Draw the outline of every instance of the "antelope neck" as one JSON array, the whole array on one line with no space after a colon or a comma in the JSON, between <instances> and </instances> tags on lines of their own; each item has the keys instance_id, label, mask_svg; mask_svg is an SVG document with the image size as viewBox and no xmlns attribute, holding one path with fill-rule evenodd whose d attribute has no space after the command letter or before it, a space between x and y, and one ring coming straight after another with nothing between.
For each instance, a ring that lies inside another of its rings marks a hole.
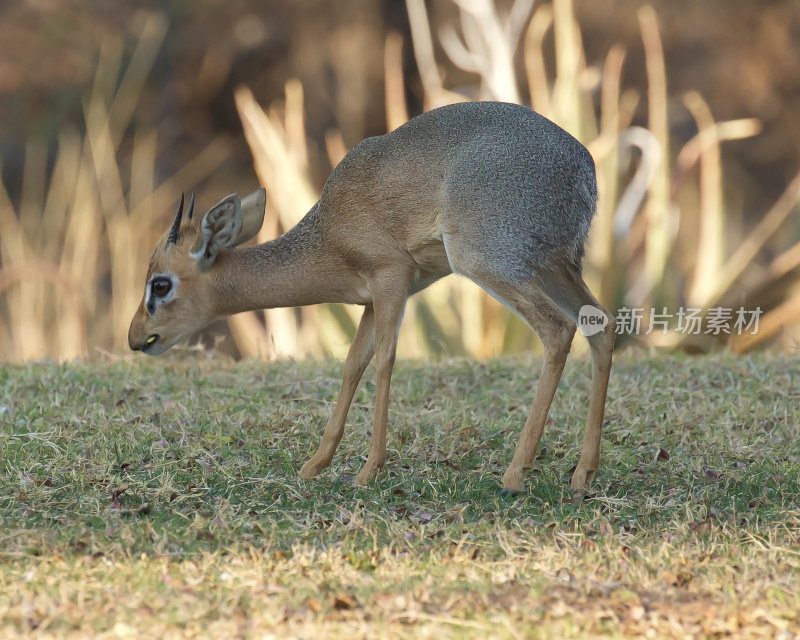
<instances>
[{"instance_id":1,"label":"antelope neck","mask_svg":"<svg viewBox=\"0 0 800 640\"><path fill-rule=\"evenodd\" d=\"M251 247L221 251L212 267L218 312L223 315L258 309L298 306L337 301L342 287L337 276L341 271L322 250L322 243L314 234L301 234L296 227L275 240Z\"/></svg>"}]
</instances>

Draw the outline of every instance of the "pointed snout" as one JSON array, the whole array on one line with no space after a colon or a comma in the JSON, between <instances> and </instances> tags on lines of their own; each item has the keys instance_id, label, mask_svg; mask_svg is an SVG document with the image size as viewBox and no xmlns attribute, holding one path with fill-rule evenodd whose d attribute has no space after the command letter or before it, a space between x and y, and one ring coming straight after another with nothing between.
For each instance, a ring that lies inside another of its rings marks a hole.
<instances>
[{"instance_id":1,"label":"pointed snout","mask_svg":"<svg viewBox=\"0 0 800 640\"><path fill-rule=\"evenodd\" d=\"M142 321L141 321L139 311L133 319L129 328L128 337L128 343L131 350L136 351L143 350L146 338Z\"/></svg>"},{"instance_id":2,"label":"pointed snout","mask_svg":"<svg viewBox=\"0 0 800 640\"><path fill-rule=\"evenodd\" d=\"M136 351L141 351L145 353L154 354L161 351L159 342L161 338L158 334L147 332L143 318L140 309L134 317L131 323L128 334L128 343L131 350Z\"/></svg>"}]
</instances>

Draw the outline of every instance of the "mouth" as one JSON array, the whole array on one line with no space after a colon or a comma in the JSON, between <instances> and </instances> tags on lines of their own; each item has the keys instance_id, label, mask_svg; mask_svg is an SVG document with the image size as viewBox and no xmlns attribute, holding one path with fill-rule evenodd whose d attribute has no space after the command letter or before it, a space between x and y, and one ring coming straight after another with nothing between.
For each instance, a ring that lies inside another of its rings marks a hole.
<instances>
[{"instance_id":1,"label":"mouth","mask_svg":"<svg viewBox=\"0 0 800 640\"><path fill-rule=\"evenodd\" d=\"M142 351L146 353L151 352L160 339L160 336L157 334L151 334L145 341L141 348Z\"/></svg>"}]
</instances>

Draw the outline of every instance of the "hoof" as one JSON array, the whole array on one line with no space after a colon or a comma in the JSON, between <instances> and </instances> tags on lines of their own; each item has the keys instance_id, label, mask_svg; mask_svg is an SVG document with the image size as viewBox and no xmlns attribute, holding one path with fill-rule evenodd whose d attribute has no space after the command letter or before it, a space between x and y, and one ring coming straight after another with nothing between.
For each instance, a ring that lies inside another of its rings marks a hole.
<instances>
[{"instance_id":1,"label":"hoof","mask_svg":"<svg viewBox=\"0 0 800 640\"><path fill-rule=\"evenodd\" d=\"M500 496L515 495L522 493L523 487L523 476L522 471L511 466L506 471L503 475L501 480L503 487Z\"/></svg>"},{"instance_id":2,"label":"hoof","mask_svg":"<svg viewBox=\"0 0 800 640\"><path fill-rule=\"evenodd\" d=\"M299 474L301 478L306 479L312 478L319 474L328 465L316 461L312 458L310 459L302 466Z\"/></svg>"},{"instance_id":3,"label":"hoof","mask_svg":"<svg viewBox=\"0 0 800 640\"><path fill-rule=\"evenodd\" d=\"M569 500L570 503L576 506L580 506L589 494L586 490L577 490L579 491L574 491L572 496Z\"/></svg>"},{"instance_id":4,"label":"hoof","mask_svg":"<svg viewBox=\"0 0 800 640\"><path fill-rule=\"evenodd\" d=\"M504 498L511 497L509 498L514 498L522 495L522 491L507 488L503 488L500 492L500 496Z\"/></svg>"},{"instance_id":5,"label":"hoof","mask_svg":"<svg viewBox=\"0 0 800 640\"><path fill-rule=\"evenodd\" d=\"M366 486L371 478L375 475L373 470L364 468L357 476L355 480L355 485L360 486Z\"/></svg>"},{"instance_id":6,"label":"hoof","mask_svg":"<svg viewBox=\"0 0 800 640\"><path fill-rule=\"evenodd\" d=\"M579 465L573 474L570 485L573 490L587 492L590 488L592 482L596 472L596 470L587 470L581 469Z\"/></svg>"},{"instance_id":7,"label":"hoof","mask_svg":"<svg viewBox=\"0 0 800 640\"><path fill-rule=\"evenodd\" d=\"M355 484L361 486L367 485L370 480L376 476L378 472L384 465L385 459L380 459L376 462L370 461L369 456L366 462L356 477Z\"/></svg>"},{"instance_id":8,"label":"hoof","mask_svg":"<svg viewBox=\"0 0 800 640\"><path fill-rule=\"evenodd\" d=\"M319 469L313 466L306 464L301 469L299 474L302 479L307 480L317 475L319 471Z\"/></svg>"}]
</instances>

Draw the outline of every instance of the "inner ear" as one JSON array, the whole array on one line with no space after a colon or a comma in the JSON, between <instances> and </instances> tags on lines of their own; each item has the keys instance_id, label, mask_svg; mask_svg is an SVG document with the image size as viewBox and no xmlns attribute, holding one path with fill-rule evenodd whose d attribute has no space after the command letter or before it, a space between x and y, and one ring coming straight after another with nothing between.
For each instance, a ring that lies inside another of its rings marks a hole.
<instances>
[{"instance_id":1,"label":"inner ear","mask_svg":"<svg viewBox=\"0 0 800 640\"><path fill-rule=\"evenodd\" d=\"M200 222L195 243L190 255L198 261L198 265L201 270L205 270L212 264L220 250L235 246L242 229L242 219L241 202L239 196L234 193L225 198L207 212Z\"/></svg>"},{"instance_id":2,"label":"inner ear","mask_svg":"<svg viewBox=\"0 0 800 640\"><path fill-rule=\"evenodd\" d=\"M241 198L242 220L242 228L236 243L241 244L251 239L257 235L262 226L265 214L266 194L265 189L260 188Z\"/></svg>"}]
</instances>

